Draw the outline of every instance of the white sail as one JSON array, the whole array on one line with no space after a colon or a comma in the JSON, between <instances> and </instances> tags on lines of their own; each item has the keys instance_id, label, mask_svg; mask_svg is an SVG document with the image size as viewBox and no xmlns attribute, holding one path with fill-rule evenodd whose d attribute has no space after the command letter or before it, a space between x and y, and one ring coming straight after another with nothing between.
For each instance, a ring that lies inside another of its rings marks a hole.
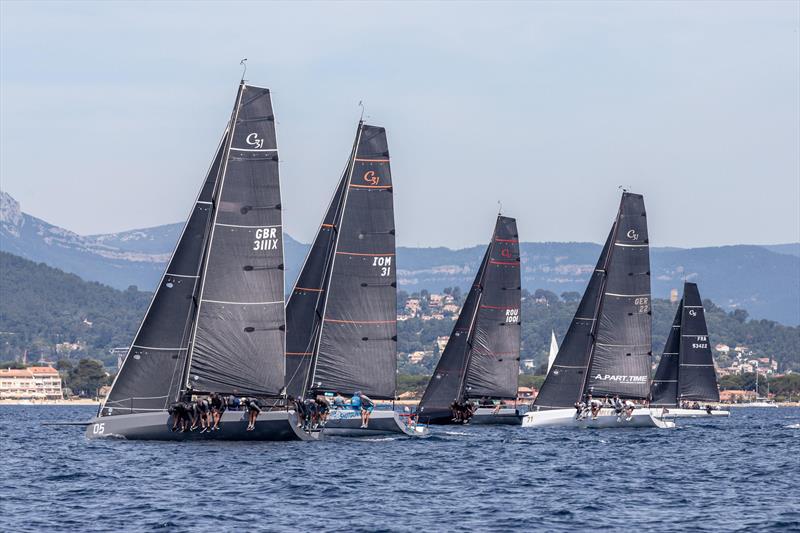
<instances>
[{"instance_id":1,"label":"white sail","mask_svg":"<svg viewBox=\"0 0 800 533\"><path fill-rule=\"evenodd\" d=\"M557 341L555 334L553 330L551 330L551 340L548 360L547 373L549 373L557 355L559 347Z\"/></svg>"}]
</instances>

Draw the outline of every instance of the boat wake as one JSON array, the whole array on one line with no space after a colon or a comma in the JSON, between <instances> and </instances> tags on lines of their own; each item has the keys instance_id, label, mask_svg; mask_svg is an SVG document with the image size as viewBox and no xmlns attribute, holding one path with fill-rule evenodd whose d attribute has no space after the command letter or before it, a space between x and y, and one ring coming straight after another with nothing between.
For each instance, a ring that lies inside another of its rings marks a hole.
<instances>
[{"instance_id":1,"label":"boat wake","mask_svg":"<svg viewBox=\"0 0 800 533\"><path fill-rule=\"evenodd\" d=\"M788 429L800 429L800 423L795 423L797 424L792 424L785 426L784 427Z\"/></svg>"}]
</instances>

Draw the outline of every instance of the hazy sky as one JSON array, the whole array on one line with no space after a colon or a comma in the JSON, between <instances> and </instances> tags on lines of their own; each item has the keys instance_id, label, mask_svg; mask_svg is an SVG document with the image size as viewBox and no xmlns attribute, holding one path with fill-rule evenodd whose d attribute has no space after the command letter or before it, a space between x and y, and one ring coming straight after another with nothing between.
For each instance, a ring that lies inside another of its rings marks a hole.
<instances>
[{"instance_id":1,"label":"hazy sky","mask_svg":"<svg viewBox=\"0 0 800 533\"><path fill-rule=\"evenodd\" d=\"M184 220L233 105L242 57L249 57L247 79L272 88L278 127L285 228L301 241L311 239L348 154L363 98L369 122L387 127L394 176L398 243L405 245L465 246L488 241L499 199L506 215L518 217L521 239L528 241L603 241L616 210L620 184L646 195L652 245L691 246L799 241L800 232L800 2L476 3L121 3L0 2L1 69L0 186L22 202L25 211L80 233L108 232Z\"/></svg>"}]
</instances>

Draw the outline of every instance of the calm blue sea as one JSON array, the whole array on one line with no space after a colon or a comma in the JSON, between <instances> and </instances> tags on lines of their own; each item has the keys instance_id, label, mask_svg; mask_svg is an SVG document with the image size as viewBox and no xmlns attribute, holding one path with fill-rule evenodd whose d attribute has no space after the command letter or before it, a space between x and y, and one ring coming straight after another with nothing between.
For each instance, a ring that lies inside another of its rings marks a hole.
<instances>
[{"instance_id":1,"label":"calm blue sea","mask_svg":"<svg viewBox=\"0 0 800 533\"><path fill-rule=\"evenodd\" d=\"M179 443L86 441L80 427L42 427L44 421L89 419L95 409L82 407L0 406L0 531L312 531L498 531L525 530L568 531L800 531L800 408L734 410L730 419L680 421L676 430L635 429L617 430L526 429L509 427L437 427L429 440L392 439L358 440L339 438L316 443Z\"/></svg>"}]
</instances>

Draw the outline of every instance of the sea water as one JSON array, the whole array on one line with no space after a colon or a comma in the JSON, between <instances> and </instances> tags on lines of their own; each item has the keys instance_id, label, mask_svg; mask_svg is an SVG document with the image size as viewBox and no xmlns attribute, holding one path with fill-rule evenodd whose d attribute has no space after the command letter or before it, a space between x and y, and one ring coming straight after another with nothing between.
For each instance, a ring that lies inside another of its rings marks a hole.
<instances>
[{"instance_id":1,"label":"sea water","mask_svg":"<svg viewBox=\"0 0 800 533\"><path fill-rule=\"evenodd\" d=\"M664 531L788 531L800 529L800 408L734 409L730 418L680 419L676 430L624 429L524 428L504 426L437 426L429 439L382 437L371 439L330 438L323 442L257 443L196 442L176 443L85 439L82 428L41 426L45 421L86 420L95 413L92 407L0 406L0 531L273 531L503 531L518 530L576 531L589 530Z\"/></svg>"}]
</instances>

